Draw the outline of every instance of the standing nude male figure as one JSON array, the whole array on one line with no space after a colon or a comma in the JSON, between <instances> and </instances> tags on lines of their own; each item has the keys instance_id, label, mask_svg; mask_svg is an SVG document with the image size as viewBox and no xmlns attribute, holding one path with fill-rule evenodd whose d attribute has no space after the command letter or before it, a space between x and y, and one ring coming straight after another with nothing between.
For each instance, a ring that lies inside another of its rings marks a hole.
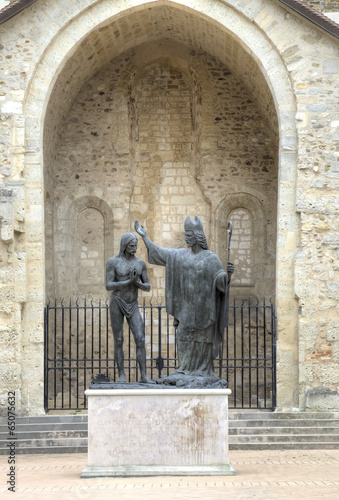
<instances>
[{"instance_id":1,"label":"standing nude male figure","mask_svg":"<svg viewBox=\"0 0 339 500\"><path fill-rule=\"evenodd\" d=\"M138 290L146 291L150 291L150 286L145 262L135 257L138 241L135 235L131 233L127 233L122 236L120 246L120 251L118 255L107 260L106 267L106 289L112 291L110 302L110 311L111 323L114 340L114 356L117 364L119 377L119 382L126 382L124 367L123 340L123 326L125 316L133 334L136 345L136 357L140 368L141 376L139 381L143 383L155 383L146 376L145 330L141 315L138 308Z\"/></svg>"}]
</instances>

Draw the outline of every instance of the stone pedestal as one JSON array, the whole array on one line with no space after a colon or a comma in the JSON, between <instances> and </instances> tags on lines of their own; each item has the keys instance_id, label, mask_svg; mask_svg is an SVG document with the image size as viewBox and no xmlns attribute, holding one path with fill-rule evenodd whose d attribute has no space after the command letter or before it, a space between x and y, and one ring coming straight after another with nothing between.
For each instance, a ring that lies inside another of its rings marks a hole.
<instances>
[{"instance_id":1,"label":"stone pedestal","mask_svg":"<svg viewBox=\"0 0 339 500\"><path fill-rule=\"evenodd\" d=\"M235 471L229 463L228 452L228 396L232 392L228 389L176 389L104 390L90 389L85 392L88 399L88 464L82 472L81 477L134 476L164 476L185 475L189 476L214 475L234 475Z\"/></svg>"}]
</instances>

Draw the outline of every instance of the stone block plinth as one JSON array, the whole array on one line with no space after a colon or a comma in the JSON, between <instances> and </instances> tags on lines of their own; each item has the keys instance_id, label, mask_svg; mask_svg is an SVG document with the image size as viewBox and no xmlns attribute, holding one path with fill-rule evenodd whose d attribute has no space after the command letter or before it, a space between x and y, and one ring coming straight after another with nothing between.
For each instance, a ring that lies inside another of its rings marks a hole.
<instances>
[{"instance_id":1,"label":"stone block plinth","mask_svg":"<svg viewBox=\"0 0 339 500\"><path fill-rule=\"evenodd\" d=\"M234 475L235 471L229 463L228 452L228 396L232 392L228 389L139 389L103 390L91 389L85 392L88 398L88 464L82 472L81 477L160 476Z\"/></svg>"}]
</instances>

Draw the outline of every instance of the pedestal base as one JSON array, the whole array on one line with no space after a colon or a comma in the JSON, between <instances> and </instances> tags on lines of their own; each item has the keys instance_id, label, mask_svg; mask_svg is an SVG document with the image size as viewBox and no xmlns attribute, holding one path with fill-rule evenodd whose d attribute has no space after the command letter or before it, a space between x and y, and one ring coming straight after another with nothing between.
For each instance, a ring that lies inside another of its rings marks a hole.
<instances>
[{"instance_id":1,"label":"pedestal base","mask_svg":"<svg viewBox=\"0 0 339 500\"><path fill-rule=\"evenodd\" d=\"M115 477L137 477L160 476L227 476L236 474L236 472L231 465L217 466L196 466L118 466L114 467L92 466L86 466L81 473L81 478Z\"/></svg>"},{"instance_id":2,"label":"pedestal base","mask_svg":"<svg viewBox=\"0 0 339 500\"><path fill-rule=\"evenodd\" d=\"M228 459L228 395L232 392L228 389L189 389L103 390L91 389L85 392L88 399L88 465L82 472L81 477L172 476L223 476L236 474Z\"/></svg>"}]
</instances>

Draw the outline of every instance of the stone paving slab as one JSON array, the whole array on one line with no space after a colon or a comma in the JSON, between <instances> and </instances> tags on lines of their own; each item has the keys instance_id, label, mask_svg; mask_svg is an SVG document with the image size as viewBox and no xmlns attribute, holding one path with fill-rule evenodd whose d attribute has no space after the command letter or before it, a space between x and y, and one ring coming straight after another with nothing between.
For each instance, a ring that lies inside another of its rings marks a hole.
<instances>
[{"instance_id":1,"label":"stone paving slab","mask_svg":"<svg viewBox=\"0 0 339 500\"><path fill-rule=\"evenodd\" d=\"M199 499L203 500L228 499L234 500L257 499L305 499L309 500L318 499L334 500L339 498L339 450L238 451L230 451L230 462L237 472L237 476L222 477L165 477L80 479L81 470L87 463L87 454L16 455L16 493L8 491L6 483L9 470L8 456L0 456L0 498L45 500L50 499L67 500L71 499L116 500L142 500Z\"/></svg>"}]
</instances>

